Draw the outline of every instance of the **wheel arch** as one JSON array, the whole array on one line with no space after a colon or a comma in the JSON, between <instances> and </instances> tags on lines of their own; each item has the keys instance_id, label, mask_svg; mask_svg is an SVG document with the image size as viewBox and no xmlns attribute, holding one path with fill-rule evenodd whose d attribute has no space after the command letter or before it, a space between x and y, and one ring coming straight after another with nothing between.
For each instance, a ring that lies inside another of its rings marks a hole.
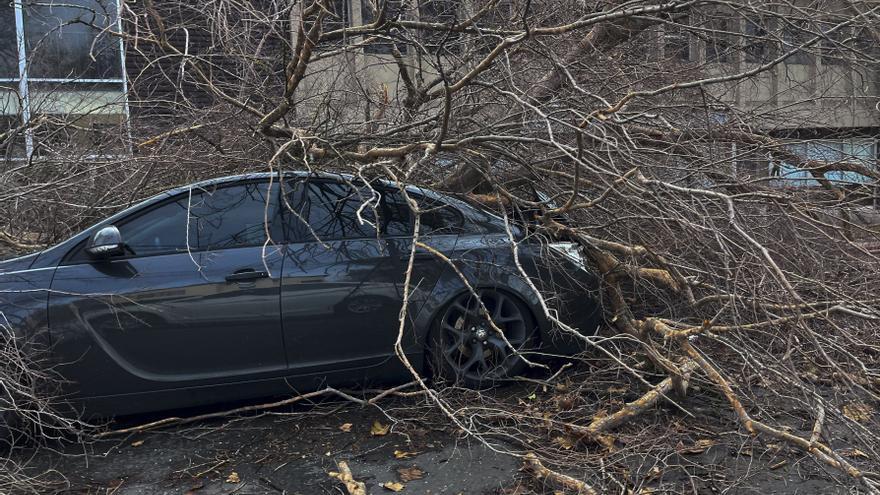
<instances>
[{"instance_id":1,"label":"wheel arch","mask_svg":"<svg viewBox=\"0 0 880 495\"><path fill-rule=\"evenodd\" d=\"M416 319L416 328L420 329L419 339L423 344L425 352L429 351L431 330L435 321L454 300L474 290L489 289L501 292L513 298L526 308L537 326L537 335L541 346L545 345L552 329L552 324L545 316L538 298L524 282L519 281L522 286L518 287L514 284L503 284L485 280L475 283L470 283L470 288L456 276L455 283L450 280L444 281L444 284L438 283L421 309Z\"/></svg>"},{"instance_id":2,"label":"wheel arch","mask_svg":"<svg viewBox=\"0 0 880 495\"><path fill-rule=\"evenodd\" d=\"M486 289L499 290L516 299L528 309L538 328L538 337L542 349L547 352L561 354L575 354L584 350L585 344L578 338L557 329L545 313L541 300L530 285L519 274L509 270L503 270L481 275L471 270L462 270L473 290ZM433 322L454 299L469 292L470 288L462 281L459 275L447 269L437 282L414 320L414 326L418 331L417 340L423 344L423 351L428 351L428 341ZM555 309L562 310L561 317L572 320L576 327L583 327L585 334L592 335L597 329L602 317L601 307L594 297L584 292L563 291L557 303L566 306Z\"/></svg>"}]
</instances>

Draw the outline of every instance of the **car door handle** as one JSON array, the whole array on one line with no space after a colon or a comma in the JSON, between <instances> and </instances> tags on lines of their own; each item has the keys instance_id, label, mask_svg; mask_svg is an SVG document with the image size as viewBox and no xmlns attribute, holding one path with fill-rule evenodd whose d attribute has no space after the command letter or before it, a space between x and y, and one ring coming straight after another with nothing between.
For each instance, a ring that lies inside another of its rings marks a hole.
<instances>
[{"instance_id":1,"label":"car door handle","mask_svg":"<svg viewBox=\"0 0 880 495\"><path fill-rule=\"evenodd\" d=\"M251 281L268 277L270 275L265 271L258 271L251 269L247 269L243 270L240 270L226 276L226 282L242 282Z\"/></svg>"}]
</instances>

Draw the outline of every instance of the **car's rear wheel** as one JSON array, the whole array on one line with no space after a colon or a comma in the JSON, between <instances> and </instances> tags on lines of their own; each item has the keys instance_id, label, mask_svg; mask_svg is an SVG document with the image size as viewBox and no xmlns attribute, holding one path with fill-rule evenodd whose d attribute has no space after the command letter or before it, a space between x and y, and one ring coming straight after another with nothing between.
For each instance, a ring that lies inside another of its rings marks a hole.
<instances>
[{"instance_id":1,"label":"car's rear wheel","mask_svg":"<svg viewBox=\"0 0 880 495\"><path fill-rule=\"evenodd\" d=\"M516 298L504 292L492 289L479 289L479 300L470 292L460 295L449 303L435 321L431 332L430 353L433 374L435 378L474 388L489 386L500 380L514 376L522 372L526 364L519 353L536 348L538 343L538 333L534 318L526 306ZM490 322L488 317L503 334L499 335Z\"/></svg>"}]
</instances>

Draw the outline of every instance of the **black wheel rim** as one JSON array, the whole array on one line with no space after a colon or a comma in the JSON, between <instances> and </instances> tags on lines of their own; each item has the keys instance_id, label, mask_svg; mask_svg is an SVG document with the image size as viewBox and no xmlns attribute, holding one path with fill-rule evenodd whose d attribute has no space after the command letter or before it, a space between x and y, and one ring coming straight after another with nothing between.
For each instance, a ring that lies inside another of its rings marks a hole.
<instances>
[{"instance_id":1,"label":"black wheel rim","mask_svg":"<svg viewBox=\"0 0 880 495\"><path fill-rule=\"evenodd\" d=\"M476 291L486 311L472 293L462 295L451 303L444 313L440 323L442 335L440 344L442 356L447 365L455 374L457 378L475 381L491 380L504 378L519 359L513 349L521 350L527 341L529 329L526 316L518 303L501 292L491 290ZM495 331L489 321L489 316L496 327L503 332L505 339Z\"/></svg>"}]
</instances>

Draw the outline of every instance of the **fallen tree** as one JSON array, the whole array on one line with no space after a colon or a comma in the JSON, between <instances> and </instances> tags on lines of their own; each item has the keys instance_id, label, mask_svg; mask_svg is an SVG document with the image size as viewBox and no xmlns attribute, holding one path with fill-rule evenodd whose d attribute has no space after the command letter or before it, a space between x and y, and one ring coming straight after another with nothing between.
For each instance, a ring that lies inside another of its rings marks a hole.
<instances>
[{"instance_id":1,"label":"fallen tree","mask_svg":"<svg viewBox=\"0 0 880 495\"><path fill-rule=\"evenodd\" d=\"M512 219L530 216L529 233L578 243L600 280L608 327L597 336L557 319L551 289L541 293L547 318L592 349L583 362L601 358L601 369L629 377L640 392L625 404L611 396L599 401L588 383L567 386L566 397L594 398L575 421L567 409L537 416L518 404L503 404L507 411L546 437L562 432L568 446L528 444L520 454L535 475L587 493L605 485L644 486L651 478L627 479L624 458L587 456L594 447L619 450L630 429L662 432L656 413L671 404L669 417L687 417L695 394L716 398L712 417L758 442L782 442L839 472L865 491L877 493L880 438L876 435L880 346L876 333L879 318L877 187L875 89L877 7L871 2L776 3L691 1L581 2L558 1L368 2L347 10L328 0L252 3L218 0L196 7L180 2L144 3L144 9L124 8L121 30L109 31L136 49L139 70L131 75L133 120L125 130L136 153L127 158L90 159L74 145L46 150L26 168L7 164L0 176L9 185L0 195L6 220L0 241L17 249L58 240L107 212L173 184L235 171L300 169L343 172L429 186L465 197ZM522 428L463 420L471 408L432 388L413 370L415 382L455 425L488 442L500 430L509 438L534 438ZM11 151L16 133L37 135L52 122L35 120L0 137ZM603 475L581 481L565 473L577 459ZM845 459L846 449L857 449L864 457Z\"/></svg>"}]
</instances>

